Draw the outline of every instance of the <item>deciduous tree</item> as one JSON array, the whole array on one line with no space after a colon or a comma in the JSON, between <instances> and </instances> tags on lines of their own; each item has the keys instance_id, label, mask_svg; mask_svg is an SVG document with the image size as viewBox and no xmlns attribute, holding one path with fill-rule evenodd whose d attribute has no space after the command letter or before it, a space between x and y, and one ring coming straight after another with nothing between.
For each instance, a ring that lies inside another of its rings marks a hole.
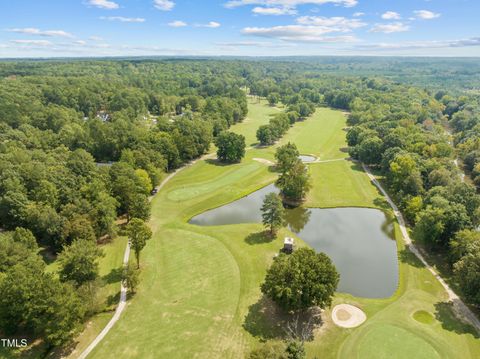
<instances>
[{"instance_id":1,"label":"deciduous tree","mask_svg":"<svg viewBox=\"0 0 480 359\"><path fill-rule=\"evenodd\" d=\"M142 220L137 218L133 218L130 222L127 227L127 233L129 241L131 247L135 253L137 264L137 268L140 268L140 253L145 246L147 241L152 237L152 232L146 223Z\"/></svg>"},{"instance_id":2,"label":"deciduous tree","mask_svg":"<svg viewBox=\"0 0 480 359\"><path fill-rule=\"evenodd\" d=\"M265 280L261 287L262 293L268 296L285 310L301 310L316 306L323 308L330 305L339 280L339 275L329 257L323 253L316 253L312 249L306 248L299 248L290 255L282 254L275 258L267 273Z\"/></svg>"},{"instance_id":3,"label":"deciduous tree","mask_svg":"<svg viewBox=\"0 0 480 359\"><path fill-rule=\"evenodd\" d=\"M277 194L272 192L266 195L263 204L261 208L262 214L262 218L264 226L268 228L271 236L274 236L279 228L284 224L284 213L285 211L280 198Z\"/></svg>"}]
</instances>

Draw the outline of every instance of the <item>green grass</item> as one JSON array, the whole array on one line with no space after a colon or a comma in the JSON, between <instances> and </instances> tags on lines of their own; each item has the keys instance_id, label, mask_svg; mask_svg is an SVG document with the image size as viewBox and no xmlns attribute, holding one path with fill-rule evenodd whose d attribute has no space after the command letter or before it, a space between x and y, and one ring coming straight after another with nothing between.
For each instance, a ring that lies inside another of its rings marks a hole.
<instances>
[{"instance_id":1,"label":"green grass","mask_svg":"<svg viewBox=\"0 0 480 359\"><path fill-rule=\"evenodd\" d=\"M281 140L279 144L284 144L288 142L292 142L296 144L301 154L311 154L317 156L321 160L329 160L349 157L346 152L345 133L343 129L347 126L345 117L341 112L327 108L318 108L313 116L304 121L295 124Z\"/></svg>"},{"instance_id":2,"label":"green grass","mask_svg":"<svg viewBox=\"0 0 480 359\"><path fill-rule=\"evenodd\" d=\"M258 127L268 124L273 115L281 112L284 109L280 107L272 107L268 105L266 100L252 97L248 97L249 112L245 120L233 126L230 130L245 136L247 146L251 146L257 143L256 134Z\"/></svg>"},{"instance_id":3,"label":"green grass","mask_svg":"<svg viewBox=\"0 0 480 359\"><path fill-rule=\"evenodd\" d=\"M310 207L371 207L375 208L380 207L384 203L380 194L376 187L372 185L362 169L360 164L343 160L339 161L322 163L314 163L309 165L311 177L312 188L308 195L306 205Z\"/></svg>"},{"instance_id":4,"label":"green grass","mask_svg":"<svg viewBox=\"0 0 480 359\"><path fill-rule=\"evenodd\" d=\"M259 288L269 264L282 245L281 239L269 240L261 234L262 227L257 224L249 224L209 227L192 226L185 222L194 215L229 202L272 182L277 177L266 165L253 161L255 157L272 159L275 147L263 149L249 149L243 163L223 167L212 161L201 161L179 173L165 186L152 203L152 226L154 235L143 252L141 282L137 295L131 299L121 319L92 354L91 358L242 358L262 340L280 340L285 317L261 297ZM442 287L430 273L405 249L396 225L400 272L399 287L393 297L386 299L367 299L339 293L334 299L334 303L349 303L361 307L368 316L366 323L356 329L343 329L332 325L327 308L324 317L325 321L313 341L306 344L308 357L335 358L475 358L480 357L480 342L471 332L470 328L459 323L453 316ZM306 204L319 207L350 206L385 207L383 201L364 173L349 161L310 164L314 187ZM345 146L344 117L338 112L321 108L315 117L290 129L281 142L294 141L303 153L311 153L333 159L346 155L339 149ZM233 130L241 132L251 140L256 129L270 114L279 111L264 104L250 101L249 123L234 126ZM419 311L434 313L434 320L429 326L414 319L414 313ZM283 238L288 232L284 228L277 238Z\"/></svg>"}]
</instances>

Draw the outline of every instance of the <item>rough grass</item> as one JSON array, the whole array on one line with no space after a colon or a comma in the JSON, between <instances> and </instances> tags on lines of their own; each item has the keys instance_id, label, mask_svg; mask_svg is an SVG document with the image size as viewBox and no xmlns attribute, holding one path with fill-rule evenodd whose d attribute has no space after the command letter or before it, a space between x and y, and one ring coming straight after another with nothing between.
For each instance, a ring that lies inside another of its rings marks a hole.
<instances>
[{"instance_id":1,"label":"rough grass","mask_svg":"<svg viewBox=\"0 0 480 359\"><path fill-rule=\"evenodd\" d=\"M250 149L242 164L222 167L213 161L202 161L176 175L152 202L152 225L154 235L142 254L142 275L138 293L130 302L121 319L92 354L91 358L242 358L262 340L281 340L284 335L282 326L288 318L260 295L259 286L274 255L282 245L280 239L273 240L263 235L261 225L249 224L209 227L198 227L185 223L189 218L208 209L227 203L272 182L277 176L266 165L252 161L253 157L272 159L274 148ZM359 306L368 315L366 323L355 329L344 329L334 326L329 318L329 309L324 314L324 324L317 333L314 341L307 343L308 356L326 358L414 358L422 350L421 358L480 358L480 341L472 333L470 328L461 324L453 317L442 288L434 278L404 247L397 227L396 232L399 254L400 275L399 288L391 299L366 299L338 293L333 304L348 303ZM365 174L346 161L310 165L314 188L306 203L313 206L353 206L384 207L383 202ZM339 112L320 109L316 117L323 119L298 124L287 133L281 142L294 141L302 152L333 158L344 153L338 149L344 146L344 120ZM262 103L250 103L250 123L235 126L233 130L243 132L249 139L268 114L279 111ZM412 315L420 309L435 314L434 323L426 325L415 320ZM283 238L288 232L284 229L277 238Z\"/></svg>"}]
</instances>

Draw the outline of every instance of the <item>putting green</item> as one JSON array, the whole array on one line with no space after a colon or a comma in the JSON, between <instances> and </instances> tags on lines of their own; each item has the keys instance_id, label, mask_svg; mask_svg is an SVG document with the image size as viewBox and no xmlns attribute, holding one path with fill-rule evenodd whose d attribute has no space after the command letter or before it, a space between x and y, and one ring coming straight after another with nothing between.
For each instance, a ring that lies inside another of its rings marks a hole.
<instances>
[{"instance_id":1,"label":"putting green","mask_svg":"<svg viewBox=\"0 0 480 359\"><path fill-rule=\"evenodd\" d=\"M420 337L409 331L393 325L385 324L375 326L362 338L358 344L356 353L352 353L348 354L350 358L367 359L383 359L387 358L392 359L432 359L441 358L441 355L436 351L434 347Z\"/></svg>"}]
</instances>

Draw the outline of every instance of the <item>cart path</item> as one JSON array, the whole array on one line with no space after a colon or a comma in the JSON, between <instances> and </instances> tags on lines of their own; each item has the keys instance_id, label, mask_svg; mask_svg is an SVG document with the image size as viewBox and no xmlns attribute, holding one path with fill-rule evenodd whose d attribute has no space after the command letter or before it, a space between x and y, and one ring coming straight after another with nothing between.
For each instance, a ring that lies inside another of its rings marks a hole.
<instances>
[{"instance_id":1,"label":"cart path","mask_svg":"<svg viewBox=\"0 0 480 359\"><path fill-rule=\"evenodd\" d=\"M410 251L414 254L433 275L440 283L444 288L448 295L449 301L453 302L453 308L458 318L470 324L480 333L480 321L472 311L465 304L438 273L434 268L429 265L420 251L413 243L408 233L403 215L379 182L374 176L368 167L362 163L363 168L370 179L385 197L387 201L392 208L395 216L396 217L405 243Z\"/></svg>"},{"instance_id":2,"label":"cart path","mask_svg":"<svg viewBox=\"0 0 480 359\"><path fill-rule=\"evenodd\" d=\"M119 320L122 313L125 310L127 298L127 290L122 281L121 286L121 291L119 303L117 307L113 316L107 324L102 330L84 351L80 355L77 359L85 359L103 339L108 333L117 321ZM212 154L207 154L193 161L178 169L174 172L168 175L156 188L158 192L177 174L184 169L189 167L193 165L197 162L213 156ZM130 246L128 242L124 253L123 266L128 265L130 254ZM154 198L151 196L148 201L150 201Z\"/></svg>"}]
</instances>

